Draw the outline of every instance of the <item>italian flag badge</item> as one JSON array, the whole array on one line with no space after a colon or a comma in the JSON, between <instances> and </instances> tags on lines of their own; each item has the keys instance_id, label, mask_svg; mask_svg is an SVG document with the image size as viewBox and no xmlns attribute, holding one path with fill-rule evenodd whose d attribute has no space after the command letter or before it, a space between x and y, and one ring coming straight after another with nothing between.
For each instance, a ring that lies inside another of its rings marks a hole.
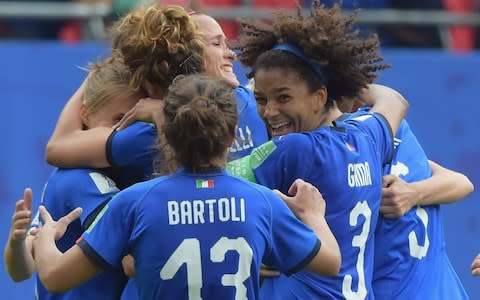
<instances>
[{"instance_id":1,"label":"italian flag badge","mask_svg":"<svg viewBox=\"0 0 480 300\"><path fill-rule=\"evenodd\" d=\"M213 188L214 186L214 180L210 179L205 180L203 179L196 179L196 188Z\"/></svg>"}]
</instances>

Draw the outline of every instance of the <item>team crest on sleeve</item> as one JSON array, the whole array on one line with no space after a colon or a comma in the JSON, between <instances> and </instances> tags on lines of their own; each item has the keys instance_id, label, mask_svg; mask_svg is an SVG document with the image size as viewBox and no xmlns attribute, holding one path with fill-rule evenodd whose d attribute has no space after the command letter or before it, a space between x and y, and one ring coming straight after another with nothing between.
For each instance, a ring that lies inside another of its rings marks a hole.
<instances>
[{"instance_id":1,"label":"team crest on sleeve","mask_svg":"<svg viewBox=\"0 0 480 300\"><path fill-rule=\"evenodd\" d=\"M260 164L261 165L276 148L277 147L274 142L270 141L266 143L255 149L251 152L250 165L253 169L257 168Z\"/></svg>"},{"instance_id":2,"label":"team crest on sleeve","mask_svg":"<svg viewBox=\"0 0 480 300\"><path fill-rule=\"evenodd\" d=\"M241 177L247 179L248 181L255 182L256 184L257 181L250 164L251 155L247 155L239 159L234 160L227 163L226 168L226 170L232 174L233 175Z\"/></svg>"},{"instance_id":3,"label":"team crest on sleeve","mask_svg":"<svg viewBox=\"0 0 480 300\"><path fill-rule=\"evenodd\" d=\"M89 175L97 188L100 192L100 193L104 194L114 192L118 192L119 190L114 181L105 175L97 172L90 172Z\"/></svg>"}]
</instances>

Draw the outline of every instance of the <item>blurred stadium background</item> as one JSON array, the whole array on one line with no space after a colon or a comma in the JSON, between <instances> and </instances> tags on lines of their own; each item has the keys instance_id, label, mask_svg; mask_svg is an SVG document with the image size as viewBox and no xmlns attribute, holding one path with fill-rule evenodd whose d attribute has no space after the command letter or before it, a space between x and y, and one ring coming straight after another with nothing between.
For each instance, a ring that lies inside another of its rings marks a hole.
<instances>
[{"instance_id":1,"label":"blurred stadium background","mask_svg":"<svg viewBox=\"0 0 480 300\"><path fill-rule=\"evenodd\" d=\"M470 276L470 264L474 256L480 252L480 193L478 184L480 180L480 141L478 131L480 127L480 57L479 46L480 5L478 0L419 0L415 1L359 0L343 2L346 9L363 8L357 17L363 29L378 33L382 41L382 54L394 68L384 71L379 81L400 90L411 103L408 119L419 140L432 160L469 176L477 190L463 201L443 208L447 246L451 261L472 299L480 299L480 279ZM44 162L44 149L57 117L66 101L86 75L79 67L108 54L109 50L104 38L105 28L121 14L139 5L141 1L114 0L78 2L67 1L41 2L8 1L2 0L0 6L0 96L3 106L0 129L6 136L0 151L0 243L6 242L15 201L22 196L24 187L32 187L37 206L43 186L53 168ZM275 9L292 9L296 1L283 0L192 0L191 6L206 12L221 20L228 36L233 39L239 31L235 21L239 18L257 18L268 19ZM1 261L0 266L0 299L33 299L34 280L14 284L9 278ZM244 70L236 64L236 71L245 82ZM169 2L184 3L178 0ZM323 1L328 4L334 1Z\"/></svg>"}]
</instances>

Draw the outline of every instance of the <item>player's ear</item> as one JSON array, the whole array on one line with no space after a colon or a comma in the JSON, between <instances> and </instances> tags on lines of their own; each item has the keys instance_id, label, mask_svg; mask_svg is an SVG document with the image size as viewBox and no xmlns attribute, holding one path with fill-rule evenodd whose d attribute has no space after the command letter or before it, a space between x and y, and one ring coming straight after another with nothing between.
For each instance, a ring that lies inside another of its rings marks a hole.
<instances>
[{"instance_id":1,"label":"player's ear","mask_svg":"<svg viewBox=\"0 0 480 300\"><path fill-rule=\"evenodd\" d=\"M323 111L325 105L327 101L327 95L328 97L327 89L324 87L322 87L314 92L313 94L314 98L314 102L312 104L312 110L315 112Z\"/></svg>"},{"instance_id":2,"label":"player's ear","mask_svg":"<svg viewBox=\"0 0 480 300\"><path fill-rule=\"evenodd\" d=\"M86 103L81 103L80 110L80 118L84 126L88 127L89 129L89 116L87 108L85 104Z\"/></svg>"}]
</instances>

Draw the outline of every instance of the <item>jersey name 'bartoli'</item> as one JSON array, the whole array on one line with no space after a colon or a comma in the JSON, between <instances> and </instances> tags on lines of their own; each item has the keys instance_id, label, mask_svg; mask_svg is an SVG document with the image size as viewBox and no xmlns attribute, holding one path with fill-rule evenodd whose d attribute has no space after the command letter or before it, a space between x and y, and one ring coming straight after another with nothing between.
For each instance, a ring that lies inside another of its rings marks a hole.
<instances>
[{"instance_id":1,"label":"jersey name 'bartoli'","mask_svg":"<svg viewBox=\"0 0 480 300\"><path fill-rule=\"evenodd\" d=\"M351 187L361 187L365 186L372 185L371 173L370 170L368 162L363 162L365 163L349 163L347 168L348 178L348 185Z\"/></svg>"},{"instance_id":2,"label":"jersey name 'bartoli'","mask_svg":"<svg viewBox=\"0 0 480 300\"><path fill-rule=\"evenodd\" d=\"M189 200L179 201L172 200L167 202L168 212L168 219L169 225L188 224L199 224L221 222L245 222L245 202L243 198L237 200L233 197L227 198L226 198L187 201Z\"/></svg>"}]
</instances>

